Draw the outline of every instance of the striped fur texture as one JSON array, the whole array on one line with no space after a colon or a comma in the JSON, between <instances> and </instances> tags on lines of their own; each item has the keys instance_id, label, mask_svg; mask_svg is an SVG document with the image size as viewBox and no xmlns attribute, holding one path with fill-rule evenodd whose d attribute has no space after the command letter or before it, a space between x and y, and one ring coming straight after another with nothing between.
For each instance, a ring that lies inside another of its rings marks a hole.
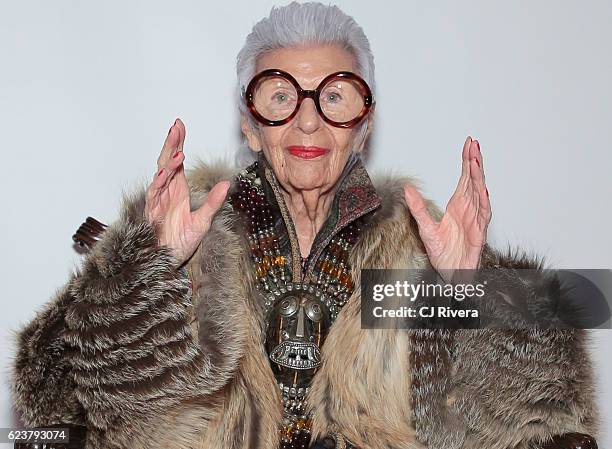
<instances>
[{"instance_id":1,"label":"striped fur texture","mask_svg":"<svg viewBox=\"0 0 612 449\"><path fill-rule=\"evenodd\" d=\"M170 251L157 245L155 231L144 219L144 188L125 198L120 217L102 236L80 268L30 322L15 332L17 350L12 371L12 390L15 407L28 427L70 422L88 425L87 449L118 448L274 449L279 446L277 430L282 416L281 398L263 347L263 308L255 293L255 280L246 244L228 204L219 211L196 253L181 270L174 270ZM594 381L585 332L572 330L523 331L363 330L360 321L360 268L425 268L429 266L417 227L403 200L403 184L418 182L410 177L380 176L372 181L383 202L351 253L356 290L337 318L322 349L323 364L314 379L309 398L315 438L336 431L359 447L373 449L446 448L527 448L530 441L543 441L554 434L575 431L597 435L598 419L593 390ZM200 164L188 172L193 208L198 207L216 181L232 178L235 171L222 164ZM535 285L518 283L507 292L513 304L535 301L545 305L564 293L552 278ZM503 255L486 245L481 266L543 269L541 260L509 251ZM429 202L430 211L438 219L442 212ZM193 275L193 295L188 287L188 269ZM514 313L507 306L500 306L499 313Z\"/></svg>"}]
</instances>

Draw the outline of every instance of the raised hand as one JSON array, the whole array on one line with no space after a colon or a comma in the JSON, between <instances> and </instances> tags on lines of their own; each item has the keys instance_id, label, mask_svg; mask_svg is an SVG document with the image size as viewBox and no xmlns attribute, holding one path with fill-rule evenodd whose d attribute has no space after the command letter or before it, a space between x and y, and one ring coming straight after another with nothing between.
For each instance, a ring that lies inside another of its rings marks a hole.
<instances>
[{"instance_id":1,"label":"raised hand","mask_svg":"<svg viewBox=\"0 0 612 449\"><path fill-rule=\"evenodd\" d=\"M147 190L145 210L146 216L150 223L157 227L159 243L172 249L180 266L194 253L201 240L210 227L214 215L223 203L230 185L230 181L222 181L216 184L210 191L206 200L199 209L191 212L190 205L189 186L185 175L183 163L185 158L183 148L186 132L184 124L180 119L176 119L167 136L157 162L158 170Z\"/></svg>"},{"instance_id":2,"label":"raised hand","mask_svg":"<svg viewBox=\"0 0 612 449\"><path fill-rule=\"evenodd\" d=\"M448 281L456 269L478 269L483 246L486 242L487 228L492 215L488 191L486 187L481 153L478 141L468 137L465 142L462 154L462 172L456 190L447 205L445 213L439 223L432 218L420 193L412 186L406 185L404 189L406 202L418 225L420 235L432 266Z\"/></svg>"}]
</instances>

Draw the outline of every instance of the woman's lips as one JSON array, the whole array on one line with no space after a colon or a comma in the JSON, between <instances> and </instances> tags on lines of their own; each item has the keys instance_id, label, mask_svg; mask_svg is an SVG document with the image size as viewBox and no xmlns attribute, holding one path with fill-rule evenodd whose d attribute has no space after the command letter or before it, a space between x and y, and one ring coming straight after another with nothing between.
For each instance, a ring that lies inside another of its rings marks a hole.
<instances>
[{"instance_id":1,"label":"woman's lips","mask_svg":"<svg viewBox=\"0 0 612 449\"><path fill-rule=\"evenodd\" d=\"M296 145L287 147L288 151L293 155L305 159L310 159L318 157L323 155L329 151L329 149L320 147L312 146L294 146Z\"/></svg>"}]
</instances>

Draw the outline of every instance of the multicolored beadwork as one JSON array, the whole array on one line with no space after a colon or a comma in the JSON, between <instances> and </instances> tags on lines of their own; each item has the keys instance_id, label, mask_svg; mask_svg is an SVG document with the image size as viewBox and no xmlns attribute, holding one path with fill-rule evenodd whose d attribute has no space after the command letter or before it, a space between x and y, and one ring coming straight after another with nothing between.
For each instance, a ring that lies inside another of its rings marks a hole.
<instances>
[{"instance_id":1,"label":"multicolored beadwork","mask_svg":"<svg viewBox=\"0 0 612 449\"><path fill-rule=\"evenodd\" d=\"M350 248L357 240L361 228L359 220L352 221L333 236L312 266L315 282L307 282L302 279L292 279L289 260L282 254L275 228L278 212L267 202L257 161L238 174L235 192L230 195L230 204L244 219L258 287L264 299L264 308L266 315L266 347L283 399L285 413L283 424L280 430L281 449L307 448L310 442L311 417L306 414L306 398L312 378L320 363L320 348L331 325L352 294L354 288L349 261ZM302 277L312 261L302 258ZM296 320L301 325L295 326Z\"/></svg>"}]
</instances>

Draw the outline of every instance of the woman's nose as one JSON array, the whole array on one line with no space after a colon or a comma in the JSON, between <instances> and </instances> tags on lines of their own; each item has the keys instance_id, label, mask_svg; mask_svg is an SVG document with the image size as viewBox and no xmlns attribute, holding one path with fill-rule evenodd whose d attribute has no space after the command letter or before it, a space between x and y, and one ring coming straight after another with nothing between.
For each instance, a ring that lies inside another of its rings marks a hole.
<instances>
[{"instance_id":1,"label":"woman's nose","mask_svg":"<svg viewBox=\"0 0 612 449\"><path fill-rule=\"evenodd\" d=\"M321 124L319 115L314 102L311 98L306 98L301 104L296 118L298 127L306 134L312 134L319 128Z\"/></svg>"}]
</instances>

